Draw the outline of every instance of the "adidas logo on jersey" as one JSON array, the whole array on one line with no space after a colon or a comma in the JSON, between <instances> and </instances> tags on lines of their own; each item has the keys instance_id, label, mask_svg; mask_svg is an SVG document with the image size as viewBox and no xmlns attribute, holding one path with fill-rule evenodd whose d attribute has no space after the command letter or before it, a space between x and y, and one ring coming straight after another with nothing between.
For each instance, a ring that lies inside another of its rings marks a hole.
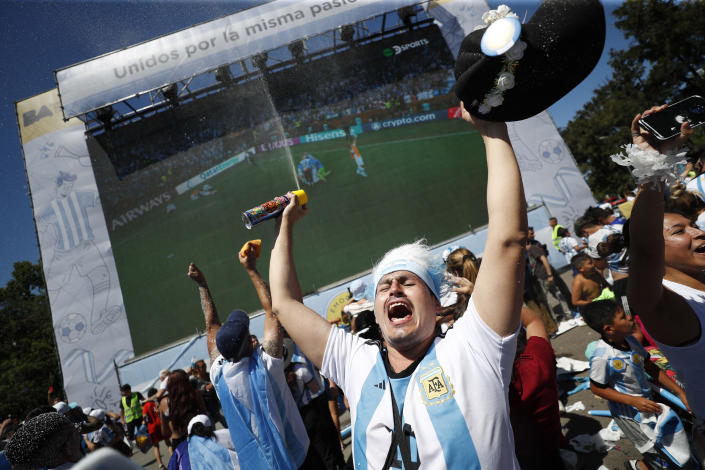
<instances>
[{"instance_id":1,"label":"adidas logo on jersey","mask_svg":"<svg viewBox=\"0 0 705 470\"><path fill-rule=\"evenodd\" d=\"M384 381L382 381L377 384L374 384L375 387L381 389L381 390L385 390L386 386L386 382Z\"/></svg>"}]
</instances>

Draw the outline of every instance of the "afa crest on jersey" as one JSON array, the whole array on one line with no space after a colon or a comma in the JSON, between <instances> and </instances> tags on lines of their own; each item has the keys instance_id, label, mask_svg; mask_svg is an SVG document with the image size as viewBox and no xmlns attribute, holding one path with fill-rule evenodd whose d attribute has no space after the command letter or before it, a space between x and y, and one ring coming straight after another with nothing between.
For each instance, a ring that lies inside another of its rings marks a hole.
<instances>
[{"instance_id":1,"label":"afa crest on jersey","mask_svg":"<svg viewBox=\"0 0 705 470\"><path fill-rule=\"evenodd\" d=\"M448 376L446 376L440 366L436 366L420 372L418 377L419 385L423 402L427 405L434 405L442 403L454 396L454 388Z\"/></svg>"},{"instance_id":2,"label":"afa crest on jersey","mask_svg":"<svg viewBox=\"0 0 705 470\"><path fill-rule=\"evenodd\" d=\"M620 372L624 371L626 367L625 361L619 358L615 358L611 361L611 365L614 370Z\"/></svg>"},{"instance_id":3,"label":"afa crest on jersey","mask_svg":"<svg viewBox=\"0 0 705 470\"><path fill-rule=\"evenodd\" d=\"M643 359L642 355L636 352L633 352L631 358L632 362L636 365L644 364L643 363Z\"/></svg>"}]
</instances>

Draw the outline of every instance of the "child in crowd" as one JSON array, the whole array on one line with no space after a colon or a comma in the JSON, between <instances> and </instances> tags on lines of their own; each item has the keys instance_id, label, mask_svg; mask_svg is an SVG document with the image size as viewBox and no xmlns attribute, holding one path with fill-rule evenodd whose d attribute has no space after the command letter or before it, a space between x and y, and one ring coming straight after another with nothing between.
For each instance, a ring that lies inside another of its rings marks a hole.
<instances>
[{"instance_id":1,"label":"child in crowd","mask_svg":"<svg viewBox=\"0 0 705 470\"><path fill-rule=\"evenodd\" d=\"M614 295L611 291L608 283L596 268L593 259L585 254L578 254L571 259L571 265L577 272L573 280L571 288L572 300L573 305L580 307L587 305L594 301L595 299L608 298L614 299Z\"/></svg>"},{"instance_id":2,"label":"child in crowd","mask_svg":"<svg viewBox=\"0 0 705 470\"><path fill-rule=\"evenodd\" d=\"M649 360L649 355L632 335L636 326L633 318L627 317L623 309L611 300L599 300L583 308L583 317L587 324L601 335L590 361L590 380L592 393L607 400L614 420L623 432L644 456L645 461L630 461L632 469L675 468L669 461L677 462L679 468L690 460L690 452L687 437L677 415L666 406L651 400L651 391L646 373L655 378L658 383L676 395L688 406L685 391Z\"/></svg>"},{"instance_id":3,"label":"child in crowd","mask_svg":"<svg viewBox=\"0 0 705 470\"><path fill-rule=\"evenodd\" d=\"M586 245L573 238L569 230L563 227L562 227L557 230L557 234L560 238L558 249L565 257L567 262L570 263L573 257L577 255L585 249Z\"/></svg>"},{"instance_id":4,"label":"child in crowd","mask_svg":"<svg viewBox=\"0 0 705 470\"><path fill-rule=\"evenodd\" d=\"M156 401L147 399L144 403L142 409L144 418L153 446L155 458L160 470L164 470L166 468L162 461L158 442L165 441L169 449L169 440L164 437L161 431L161 422L159 415L158 407ZM147 392L149 397L156 395L158 389L152 388Z\"/></svg>"}]
</instances>

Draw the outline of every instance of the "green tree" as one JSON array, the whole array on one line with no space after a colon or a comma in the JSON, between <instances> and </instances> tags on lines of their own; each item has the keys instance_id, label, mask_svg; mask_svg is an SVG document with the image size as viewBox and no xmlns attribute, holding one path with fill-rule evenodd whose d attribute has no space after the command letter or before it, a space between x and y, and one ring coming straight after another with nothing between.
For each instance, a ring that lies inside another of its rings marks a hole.
<instances>
[{"instance_id":1,"label":"green tree","mask_svg":"<svg viewBox=\"0 0 705 470\"><path fill-rule=\"evenodd\" d=\"M674 102L694 94L705 95L705 3L701 0L672 1L654 0L628 0L615 10L616 24L630 41L630 49L618 51L611 50L609 63L612 69L612 76L595 91L593 98L583 107L561 132L594 194L598 198L633 188L634 182L626 169L613 163L608 156L619 151L620 146L631 141L629 126L635 114L654 105ZM691 149L703 149L705 142L702 133L697 133L692 140Z\"/></svg>"},{"instance_id":2,"label":"green tree","mask_svg":"<svg viewBox=\"0 0 705 470\"><path fill-rule=\"evenodd\" d=\"M0 352L0 418L10 414L22 418L30 409L47 404L47 393L49 386L59 387L61 377L53 333L52 320L41 265L25 261L14 263L13 277L4 288L0 288Z\"/></svg>"}]
</instances>

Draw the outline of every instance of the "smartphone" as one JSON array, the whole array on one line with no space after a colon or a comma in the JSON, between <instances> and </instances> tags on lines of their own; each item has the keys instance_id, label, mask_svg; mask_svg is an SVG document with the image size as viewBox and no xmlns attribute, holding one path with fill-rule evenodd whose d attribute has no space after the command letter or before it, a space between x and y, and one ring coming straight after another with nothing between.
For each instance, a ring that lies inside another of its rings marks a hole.
<instances>
[{"instance_id":1,"label":"smartphone","mask_svg":"<svg viewBox=\"0 0 705 470\"><path fill-rule=\"evenodd\" d=\"M697 127L705 123L705 99L699 95L694 95L671 105L659 112L644 117L639 120L639 125L659 140L667 140L680 134L680 127L683 122L689 121L692 128Z\"/></svg>"}]
</instances>

